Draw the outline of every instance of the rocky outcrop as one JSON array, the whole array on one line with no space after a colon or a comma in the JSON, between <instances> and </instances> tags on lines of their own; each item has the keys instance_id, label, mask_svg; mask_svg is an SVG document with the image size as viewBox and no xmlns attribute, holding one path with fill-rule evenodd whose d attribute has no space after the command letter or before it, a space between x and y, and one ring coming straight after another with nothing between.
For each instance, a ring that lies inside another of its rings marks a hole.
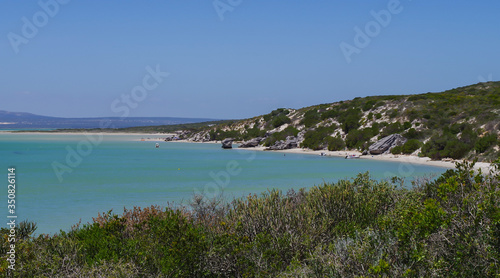
<instances>
[{"instance_id":1,"label":"rocky outcrop","mask_svg":"<svg viewBox=\"0 0 500 278\"><path fill-rule=\"evenodd\" d=\"M208 132L201 132L190 136L189 140L196 142L205 142L210 141L210 136Z\"/></svg>"},{"instance_id":2,"label":"rocky outcrop","mask_svg":"<svg viewBox=\"0 0 500 278\"><path fill-rule=\"evenodd\" d=\"M375 155L379 154L388 153L393 147L402 145L408 140L399 134L392 134L381 139L375 143L370 146L369 149L370 154Z\"/></svg>"},{"instance_id":3,"label":"rocky outcrop","mask_svg":"<svg viewBox=\"0 0 500 278\"><path fill-rule=\"evenodd\" d=\"M283 140L276 141L274 145L267 148L265 149L268 150L280 150L296 148L298 147L297 138L293 136L288 136L285 141Z\"/></svg>"},{"instance_id":4,"label":"rocky outcrop","mask_svg":"<svg viewBox=\"0 0 500 278\"><path fill-rule=\"evenodd\" d=\"M264 138L262 137L258 137L250 140L246 141L239 145L239 148L249 148L258 146L260 143Z\"/></svg>"},{"instance_id":5,"label":"rocky outcrop","mask_svg":"<svg viewBox=\"0 0 500 278\"><path fill-rule=\"evenodd\" d=\"M308 130L303 130L299 132L297 136L297 143L299 144L303 142L305 138L305 134L307 131Z\"/></svg>"},{"instance_id":6,"label":"rocky outcrop","mask_svg":"<svg viewBox=\"0 0 500 278\"><path fill-rule=\"evenodd\" d=\"M227 138L222 141L222 148L225 149L230 149L232 148L232 144L234 140L233 138Z\"/></svg>"}]
</instances>

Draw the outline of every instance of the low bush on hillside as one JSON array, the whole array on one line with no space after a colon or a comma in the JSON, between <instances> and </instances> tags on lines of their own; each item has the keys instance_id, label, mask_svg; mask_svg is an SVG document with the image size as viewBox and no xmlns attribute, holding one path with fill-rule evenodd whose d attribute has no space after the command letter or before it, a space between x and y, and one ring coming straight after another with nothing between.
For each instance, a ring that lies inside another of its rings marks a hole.
<instances>
[{"instance_id":1,"label":"low bush on hillside","mask_svg":"<svg viewBox=\"0 0 500 278\"><path fill-rule=\"evenodd\" d=\"M374 136L378 134L378 132L377 128L366 128L361 130L357 129L353 130L346 136L346 140L345 142L346 146L350 149L361 149L359 150L367 149L370 144L369 140Z\"/></svg>"},{"instance_id":2,"label":"low bush on hillside","mask_svg":"<svg viewBox=\"0 0 500 278\"><path fill-rule=\"evenodd\" d=\"M480 153L484 153L487 149L494 145L498 144L498 142L497 135L493 134L486 134L486 135L478 139L475 143L475 148L476 152Z\"/></svg>"},{"instance_id":3,"label":"low bush on hillside","mask_svg":"<svg viewBox=\"0 0 500 278\"><path fill-rule=\"evenodd\" d=\"M394 147L391 149L391 153L394 154L411 154L421 147L423 145L422 144L419 140L415 139L411 139L404 143L403 145Z\"/></svg>"},{"instance_id":4,"label":"low bush on hillside","mask_svg":"<svg viewBox=\"0 0 500 278\"><path fill-rule=\"evenodd\" d=\"M361 126L360 119L361 121L362 114L360 109L356 108L350 108L340 114L337 118L338 121L342 124L342 128L345 133L349 133L352 130L354 130Z\"/></svg>"},{"instance_id":5,"label":"low bush on hillside","mask_svg":"<svg viewBox=\"0 0 500 278\"><path fill-rule=\"evenodd\" d=\"M392 150L390 150L392 154L401 154L402 152L402 146L396 146L392 148L390 149Z\"/></svg>"},{"instance_id":6,"label":"low bush on hillside","mask_svg":"<svg viewBox=\"0 0 500 278\"><path fill-rule=\"evenodd\" d=\"M284 114L281 114L277 116L273 118L273 120L271 121L271 125L274 129L275 128L279 127L283 125L291 122L291 119Z\"/></svg>"},{"instance_id":7,"label":"low bush on hillside","mask_svg":"<svg viewBox=\"0 0 500 278\"><path fill-rule=\"evenodd\" d=\"M331 151L339 151L344 150L346 146L344 140L341 138L337 136L335 137L329 137L327 140L328 146L328 150Z\"/></svg>"},{"instance_id":8,"label":"low bush on hillside","mask_svg":"<svg viewBox=\"0 0 500 278\"><path fill-rule=\"evenodd\" d=\"M403 124L402 126L399 122L395 122L388 125L383 129L380 136L381 136L381 138L394 134L402 132L404 129Z\"/></svg>"},{"instance_id":9,"label":"low bush on hillside","mask_svg":"<svg viewBox=\"0 0 500 278\"><path fill-rule=\"evenodd\" d=\"M462 158L472 150L473 150L478 137L476 133L470 127L466 127L460 134L460 138L456 135L445 129L443 133L432 136L428 142L422 146L422 151L423 155L438 160L442 158L449 157L454 159L458 159Z\"/></svg>"},{"instance_id":10,"label":"low bush on hillside","mask_svg":"<svg viewBox=\"0 0 500 278\"><path fill-rule=\"evenodd\" d=\"M316 109L312 109L304 113L304 116L301 122L301 124L305 125L306 128L310 128L315 126L315 125L321 121L321 115Z\"/></svg>"},{"instance_id":11,"label":"low bush on hillside","mask_svg":"<svg viewBox=\"0 0 500 278\"><path fill-rule=\"evenodd\" d=\"M286 193L274 190L265 193L235 200L229 203L196 195L189 208L178 207L162 209L156 206L127 210L120 216L109 212L98 216L93 222L53 236L41 235L37 237L30 236L35 227L26 223L17 228L19 236L16 242L16 270L9 274L7 258L9 230L2 228L0 272L2 276L27 277L498 277L500 273L500 200L499 175L474 173L471 163L457 163L457 170L449 170L434 181L414 181L412 188L401 187L401 179L394 178L393 182L371 180L367 172L351 179Z\"/></svg>"},{"instance_id":12,"label":"low bush on hillside","mask_svg":"<svg viewBox=\"0 0 500 278\"><path fill-rule=\"evenodd\" d=\"M209 132L209 139L211 140L215 140L219 141L223 140L227 138L232 138L238 140L240 140L242 137L241 133L239 131L235 130L229 130L225 131L221 129L214 129Z\"/></svg>"},{"instance_id":13,"label":"low bush on hillside","mask_svg":"<svg viewBox=\"0 0 500 278\"><path fill-rule=\"evenodd\" d=\"M319 150L324 149L328 146L329 138L331 138L331 135L337 128L336 124L328 127L319 127L314 130L307 131L304 136L304 140L301 145L301 147L315 150Z\"/></svg>"},{"instance_id":14,"label":"low bush on hillside","mask_svg":"<svg viewBox=\"0 0 500 278\"><path fill-rule=\"evenodd\" d=\"M243 140L247 140L252 139L258 137L264 137L266 133L266 131L264 130L262 130L256 125L255 124L253 128L246 127L245 130L245 132L241 135L242 139Z\"/></svg>"},{"instance_id":15,"label":"low bush on hillside","mask_svg":"<svg viewBox=\"0 0 500 278\"><path fill-rule=\"evenodd\" d=\"M487 82L436 93L429 93L417 95L357 97L351 100L313 106L297 110L291 118L289 109L281 108L259 118L258 126L264 130L255 127L250 128L249 120L244 120L244 125L248 125L242 132L229 130L242 125L235 125L236 121L225 121L214 127L210 127L210 138L215 141L231 137L241 141L263 136L267 132L288 123L301 131L307 130L307 140L301 145L315 149L325 149L331 145L330 149L342 149L341 141L330 138L333 132L327 135L322 127L335 122L342 130L342 137L348 149L365 149L369 143L368 133L379 139L392 134L400 134L409 140L414 139L427 143L422 147L421 155L430 157L437 160L448 157L455 159L465 158L471 160L476 158L480 161L492 161L498 157L498 141L500 130L498 107L500 107L500 82ZM393 150L398 153L407 153L412 149L401 149ZM371 126L376 126L378 130L367 130ZM186 126L186 130L197 130Z\"/></svg>"},{"instance_id":16,"label":"low bush on hillside","mask_svg":"<svg viewBox=\"0 0 500 278\"><path fill-rule=\"evenodd\" d=\"M415 139L409 139L402 147L402 153L405 154L410 154L414 152L422 146L422 144L419 140Z\"/></svg>"},{"instance_id":17,"label":"low bush on hillside","mask_svg":"<svg viewBox=\"0 0 500 278\"><path fill-rule=\"evenodd\" d=\"M425 138L425 133L420 131L417 131L413 128L411 128L406 131L406 132L402 134L405 138L410 139L421 139Z\"/></svg>"}]
</instances>

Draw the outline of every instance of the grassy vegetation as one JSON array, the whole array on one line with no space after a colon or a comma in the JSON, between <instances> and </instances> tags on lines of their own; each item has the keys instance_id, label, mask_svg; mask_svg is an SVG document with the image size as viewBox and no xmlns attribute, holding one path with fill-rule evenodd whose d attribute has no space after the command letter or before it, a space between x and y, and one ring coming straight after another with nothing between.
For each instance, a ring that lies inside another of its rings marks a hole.
<instances>
[{"instance_id":1,"label":"grassy vegetation","mask_svg":"<svg viewBox=\"0 0 500 278\"><path fill-rule=\"evenodd\" d=\"M472 164L464 162L433 181L417 180L410 189L403 188L401 180L379 181L370 179L368 173L361 174L351 180L342 180L334 184L325 184L306 190L283 192L272 190L259 196L253 195L227 203L220 200L207 200L199 196L195 197L190 208L135 208L118 215L109 212L99 215L92 223L52 236L30 237L35 227L24 222L19 226L16 247L17 260L15 277L498 277L500 273L500 199L499 174L485 175L471 171ZM8 274L6 256L8 248L7 230L2 228L0 271L5 278Z\"/></svg>"}]
</instances>

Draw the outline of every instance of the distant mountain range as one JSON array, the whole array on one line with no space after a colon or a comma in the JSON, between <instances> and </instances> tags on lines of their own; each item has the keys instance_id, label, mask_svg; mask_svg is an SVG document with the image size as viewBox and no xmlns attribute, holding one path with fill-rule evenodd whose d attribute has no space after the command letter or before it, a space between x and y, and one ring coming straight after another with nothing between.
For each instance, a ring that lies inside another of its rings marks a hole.
<instances>
[{"instance_id":1,"label":"distant mountain range","mask_svg":"<svg viewBox=\"0 0 500 278\"><path fill-rule=\"evenodd\" d=\"M196 123L209 121L213 121L215 119L197 118L158 117L127 117L129 118L111 117L81 118L66 118L42 116L29 113L17 112L12 112L0 110L0 130L5 129L83 129L99 128L103 122L109 122L111 128L122 128L142 126L168 125L192 123Z\"/></svg>"}]
</instances>

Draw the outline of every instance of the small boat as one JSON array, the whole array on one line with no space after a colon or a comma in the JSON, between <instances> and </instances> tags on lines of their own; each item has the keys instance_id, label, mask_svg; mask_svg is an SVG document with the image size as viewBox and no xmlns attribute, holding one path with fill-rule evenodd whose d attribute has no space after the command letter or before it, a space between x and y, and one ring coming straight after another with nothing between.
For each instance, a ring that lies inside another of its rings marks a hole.
<instances>
[{"instance_id":1,"label":"small boat","mask_svg":"<svg viewBox=\"0 0 500 278\"><path fill-rule=\"evenodd\" d=\"M358 159L361 157L358 155L347 155L346 154L345 159Z\"/></svg>"},{"instance_id":2,"label":"small boat","mask_svg":"<svg viewBox=\"0 0 500 278\"><path fill-rule=\"evenodd\" d=\"M158 148L159 148L159 143L156 143L155 147Z\"/></svg>"}]
</instances>

